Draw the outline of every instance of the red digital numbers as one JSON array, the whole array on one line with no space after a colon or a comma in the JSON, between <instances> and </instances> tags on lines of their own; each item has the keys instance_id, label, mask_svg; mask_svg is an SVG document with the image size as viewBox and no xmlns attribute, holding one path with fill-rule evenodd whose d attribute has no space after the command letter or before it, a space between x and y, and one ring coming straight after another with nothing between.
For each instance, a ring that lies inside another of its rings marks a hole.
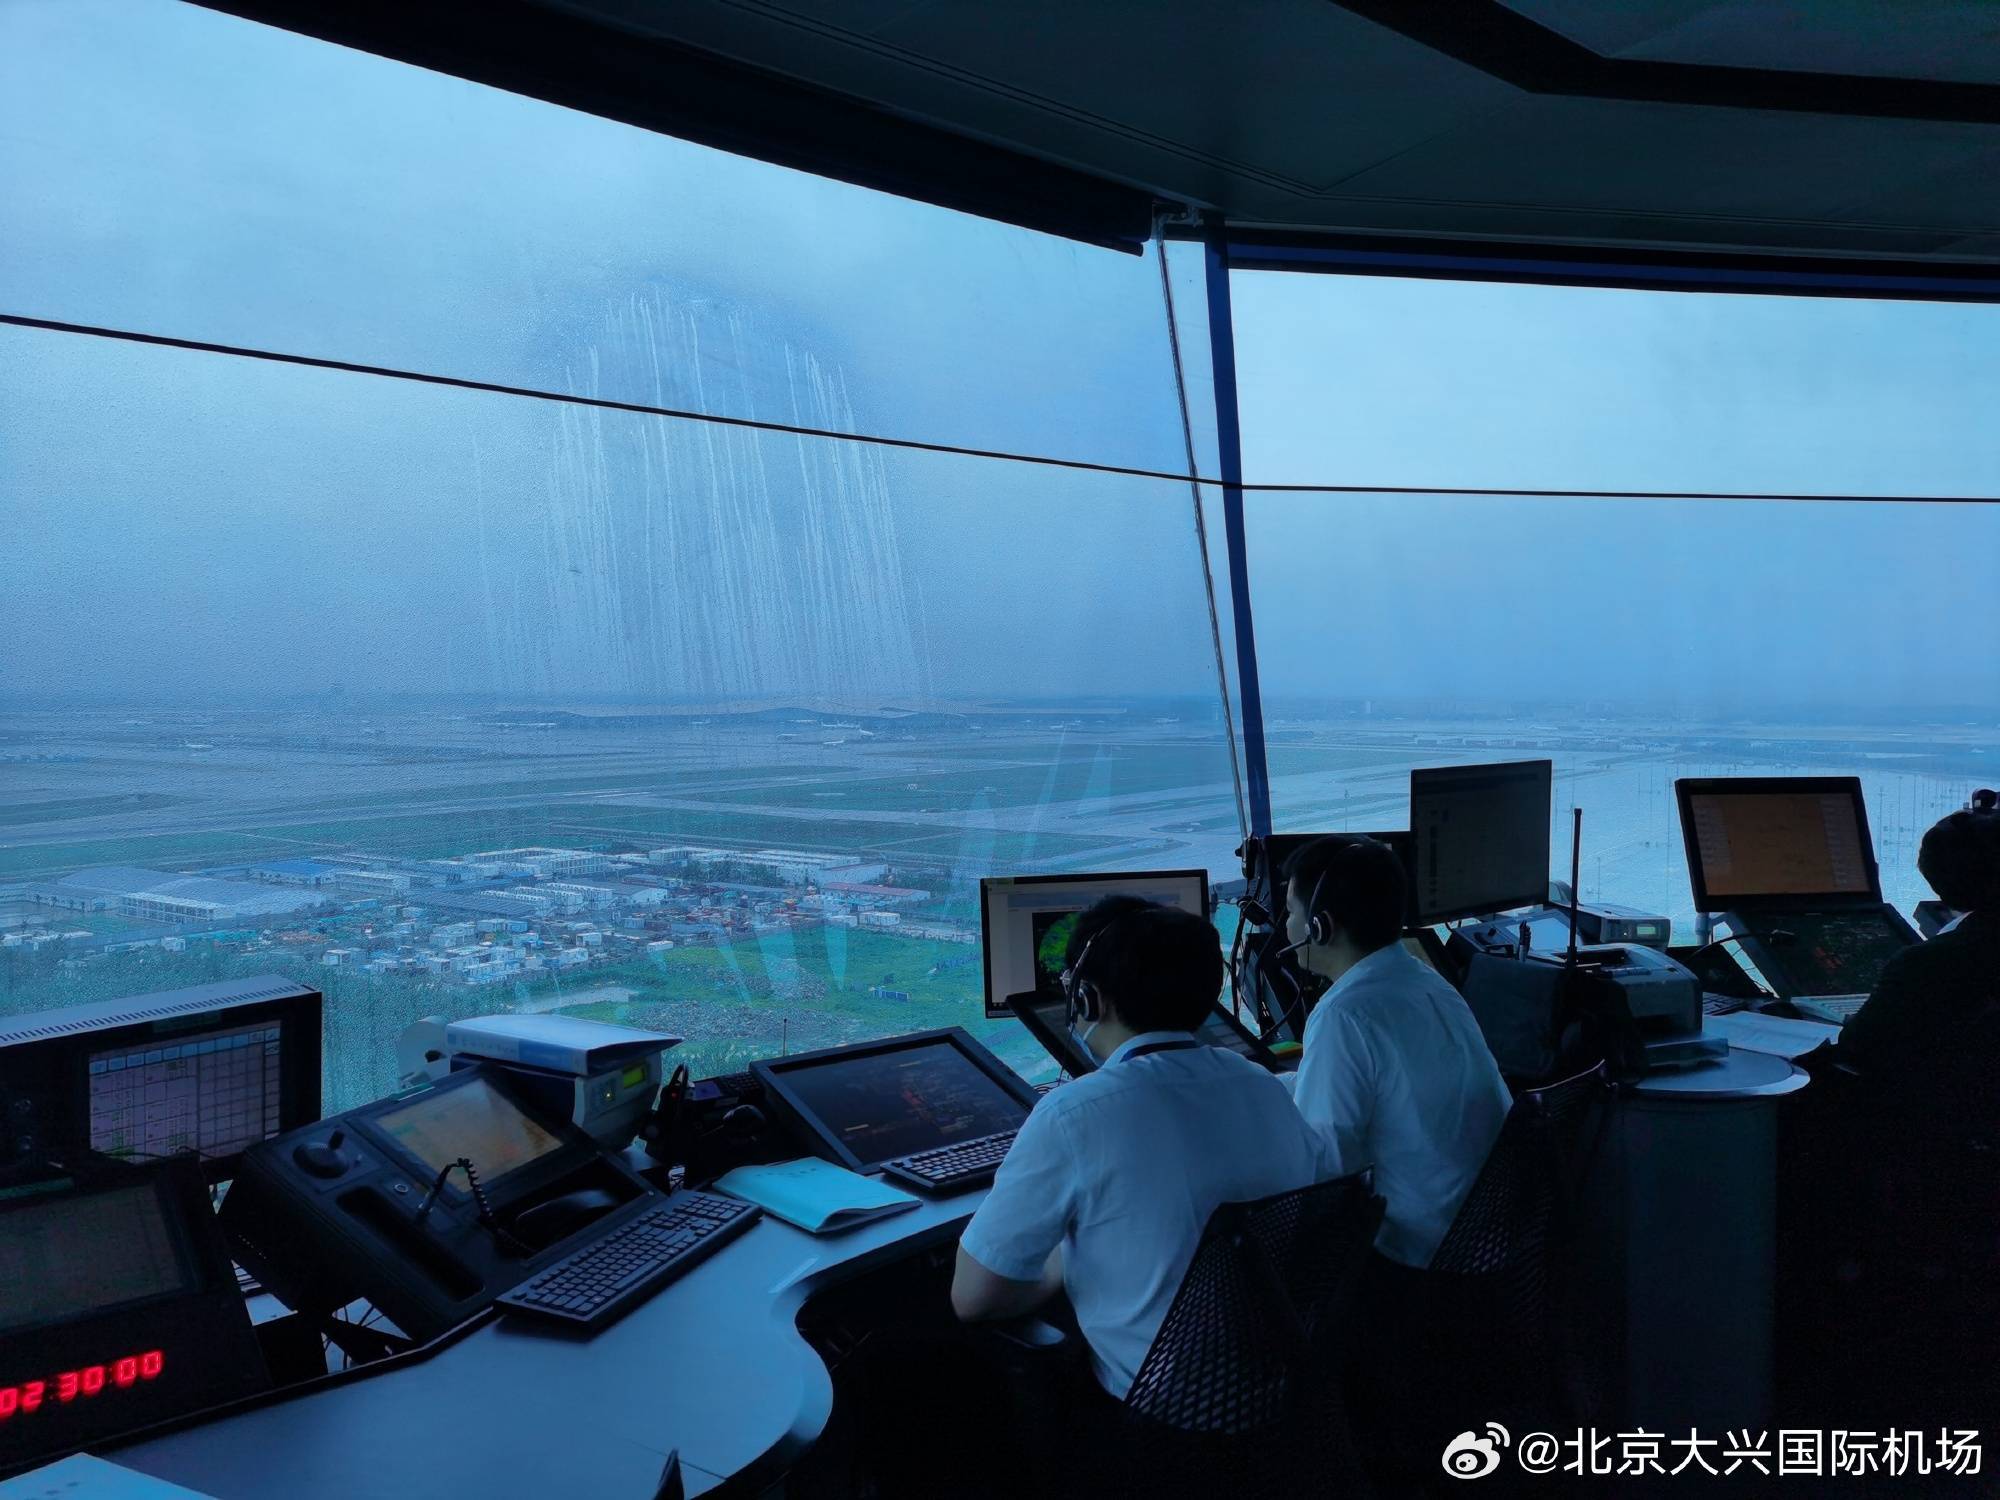
<instances>
[{"instance_id":1,"label":"red digital numbers","mask_svg":"<svg viewBox=\"0 0 2000 1500\"><path fill-rule=\"evenodd\" d=\"M49 1380L32 1380L0 1387L0 1421L41 1410L52 1390L57 1403L70 1403L81 1397L92 1397L104 1392L108 1377L120 1389L160 1376L164 1365L164 1352L155 1349L121 1357L109 1364L99 1364L58 1372Z\"/></svg>"}]
</instances>

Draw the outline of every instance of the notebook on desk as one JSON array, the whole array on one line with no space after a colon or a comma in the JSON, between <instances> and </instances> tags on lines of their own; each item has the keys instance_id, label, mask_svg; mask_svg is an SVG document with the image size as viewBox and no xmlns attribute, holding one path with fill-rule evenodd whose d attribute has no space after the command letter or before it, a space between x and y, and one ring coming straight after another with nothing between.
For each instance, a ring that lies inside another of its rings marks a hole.
<instances>
[{"instance_id":1,"label":"notebook on desk","mask_svg":"<svg viewBox=\"0 0 2000 1500\"><path fill-rule=\"evenodd\" d=\"M1797 1020L1747 1012L1720 1016L1710 1015L1705 1018L1705 1031L1726 1036L1731 1047L1794 1060L1837 1038L1839 1027L1808 1020Z\"/></svg>"},{"instance_id":2,"label":"notebook on desk","mask_svg":"<svg viewBox=\"0 0 2000 1500\"><path fill-rule=\"evenodd\" d=\"M898 1189L817 1158L806 1158L777 1164L739 1167L715 1182L716 1189L758 1205L776 1217L814 1234L835 1232L916 1207L920 1200Z\"/></svg>"}]
</instances>

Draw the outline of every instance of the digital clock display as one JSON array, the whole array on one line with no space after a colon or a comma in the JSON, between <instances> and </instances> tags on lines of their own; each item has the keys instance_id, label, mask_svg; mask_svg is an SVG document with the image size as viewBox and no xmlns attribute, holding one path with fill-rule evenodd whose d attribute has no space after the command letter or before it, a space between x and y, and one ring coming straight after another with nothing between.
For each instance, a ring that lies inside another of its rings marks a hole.
<instances>
[{"instance_id":1,"label":"digital clock display","mask_svg":"<svg viewBox=\"0 0 2000 1500\"><path fill-rule=\"evenodd\" d=\"M35 1379L0 1387L0 1422L86 1400L157 1379L163 1371L164 1355L159 1348L116 1357L108 1362L54 1372L44 1379Z\"/></svg>"}]
</instances>

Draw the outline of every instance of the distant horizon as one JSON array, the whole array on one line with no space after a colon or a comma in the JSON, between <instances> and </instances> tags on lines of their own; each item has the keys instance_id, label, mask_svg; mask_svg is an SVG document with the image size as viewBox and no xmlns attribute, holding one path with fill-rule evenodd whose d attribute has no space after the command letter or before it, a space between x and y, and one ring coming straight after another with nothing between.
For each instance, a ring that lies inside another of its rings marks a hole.
<instances>
[{"instance_id":1,"label":"distant horizon","mask_svg":"<svg viewBox=\"0 0 2000 1500\"><path fill-rule=\"evenodd\" d=\"M131 709L162 713L250 711L368 713L450 708L492 715L544 710L573 716L640 717L650 712L678 717L711 714L747 716L788 710L820 716L918 717L943 711L961 715L1099 713L1113 716L1171 712L1195 722L1221 722L1220 704L1210 696L1153 694L1008 695L940 692L920 698L832 701L806 693L695 698L644 694L546 694L343 689L231 694L218 690L193 700L183 691L166 697L133 689L48 691L0 689L0 712ZM1831 723L2000 728L2000 707L1972 702L1876 705L1856 702L1766 703L1754 708L1603 696L1512 698L1464 694L1333 697L1267 693L1263 698L1266 731L1291 718L1517 718L1557 713L1624 720L1669 714L1686 723L1741 724Z\"/></svg>"}]
</instances>

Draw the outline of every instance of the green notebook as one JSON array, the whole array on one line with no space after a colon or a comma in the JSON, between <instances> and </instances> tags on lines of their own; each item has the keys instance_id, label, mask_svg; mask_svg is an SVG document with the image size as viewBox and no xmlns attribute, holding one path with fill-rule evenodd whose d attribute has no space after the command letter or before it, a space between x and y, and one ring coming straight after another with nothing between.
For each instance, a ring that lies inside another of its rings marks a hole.
<instances>
[{"instance_id":1,"label":"green notebook","mask_svg":"<svg viewBox=\"0 0 2000 1500\"><path fill-rule=\"evenodd\" d=\"M775 1217L815 1234L841 1230L916 1207L920 1201L916 1197L818 1158L805 1158L782 1163L736 1168L717 1181L714 1187L757 1205Z\"/></svg>"}]
</instances>

